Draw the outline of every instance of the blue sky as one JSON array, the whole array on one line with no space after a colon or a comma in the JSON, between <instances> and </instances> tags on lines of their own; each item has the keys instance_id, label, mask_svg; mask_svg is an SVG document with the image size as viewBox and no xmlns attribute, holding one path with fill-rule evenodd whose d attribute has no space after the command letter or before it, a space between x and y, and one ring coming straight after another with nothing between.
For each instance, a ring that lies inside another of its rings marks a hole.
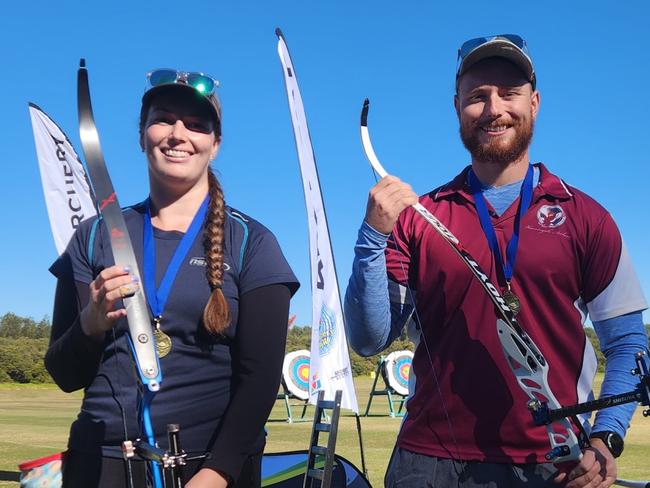
<instances>
[{"instance_id":1,"label":"blue sky","mask_svg":"<svg viewBox=\"0 0 650 488\"><path fill-rule=\"evenodd\" d=\"M363 217L367 193L374 180L359 143L358 114L364 97L372 99L371 126L375 148L386 168L424 193L451 178L470 160L459 139L452 102L457 47L466 38L512 31L526 37L535 62L542 102L531 155L572 184L592 195L612 213L624 236L647 297L650 293L650 257L647 252L648 228L647 183L650 179L650 159L647 148L650 99L647 95L650 4L645 0L618 2L465 2L403 1L349 1L149 2L56 2L37 0L30 2L7 2L0 18L0 43L5 74L0 79L3 98L0 126L6 148L0 190L3 229L0 250L3 275L0 315L10 311L38 319L50 314L55 282L46 269L56 257L41 187L27 106L28 101L36 102L60 124L79 150L76 110L76 70L80 56L87 59L96 119L106 160L122 206L139 201L147 195L146 163L137 143L137 120L145 73L156 66L208 72L221 80L220 96L224 107L224 139L216 165L229 203L264 223L276 234L289 261L303 285L291 305L300 326L311 322L306 216L293 137L276 44L275 27L282 27L296 68L314 145L341 288L345 290L357 229Z\"/></svg>"}]
</instances>

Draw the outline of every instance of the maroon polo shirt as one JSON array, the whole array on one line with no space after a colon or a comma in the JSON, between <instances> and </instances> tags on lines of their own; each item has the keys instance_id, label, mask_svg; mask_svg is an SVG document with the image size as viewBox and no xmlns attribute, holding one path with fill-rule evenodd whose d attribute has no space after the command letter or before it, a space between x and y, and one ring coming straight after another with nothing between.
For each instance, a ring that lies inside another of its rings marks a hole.
<instances>
[{"instance_id":1,"label":"maroon polo shirt","mask_svg":"<svg viewBox=\"0 0 650 488\"><path fill-rule=\"evenodd\" d=\"M412 364L417 383L397 442L402 448L432 456L494 462L545 462L544 455L550 448L545 428L535 426L526 407L528 398L518 385L503 353L496 331L497 316L492 303L478 281L445 240L410 207L401 214L386 252L388 278L415 290L419 318L426 343L421 339ZM645 308L645 302L638 286L631 292L622 274L631 267L618 230L609 213L589 196L569 186L539 163L540 177L530 208L522 218L518 251L511 287L522 304L518 319L549 362L549 385L561 404L568 405L584 399L591 385L595 364L595 355L584 333L583 324L588 309L593 320L601 320ZM495 285L505 288L502 270L497 269L478 217L466 176L469 166L451 182L421 197L419 202L451 230ZM502 254L512 234L519 199L499 217L488 205Z\"/></svg>"}]
</instances>

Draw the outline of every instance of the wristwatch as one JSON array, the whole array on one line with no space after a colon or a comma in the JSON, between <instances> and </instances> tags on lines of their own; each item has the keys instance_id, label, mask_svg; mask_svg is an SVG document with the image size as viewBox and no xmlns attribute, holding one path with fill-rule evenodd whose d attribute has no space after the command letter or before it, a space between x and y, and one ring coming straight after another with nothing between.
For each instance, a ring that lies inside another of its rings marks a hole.
<instances>
[{"instance_id":1,"label":"wristwatch","mask_svg":"<svg viewBox=\"0 0 650 488\"><path fill-rule=\"evenodd\" d=\"M618 458L622 453L624 449L624 443L623 439L620 435L615 432L611 431L600 431L598 432L591 433L590 438L597 438L602 440L612 454L614 458Z\"/></svg>"}]
</instances>

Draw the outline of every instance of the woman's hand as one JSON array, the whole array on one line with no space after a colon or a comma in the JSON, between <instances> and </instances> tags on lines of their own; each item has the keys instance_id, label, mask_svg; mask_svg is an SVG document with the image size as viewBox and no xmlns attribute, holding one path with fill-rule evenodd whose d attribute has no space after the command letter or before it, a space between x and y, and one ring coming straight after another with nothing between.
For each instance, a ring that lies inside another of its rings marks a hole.
<instances>
[{"instance_id":1,"label":"woman's hand","mask_svg":"<svg viewBox=\"0 0 650 488\"><path fill-rule=\"evenodd\" d=\"M365 220L369 225L379 232L386 234L390 234L401 212L406 208L418 202L418 196L412 190L411 186L403 182L396 177L390 175L381 179L370 191L368 199Z\"/></svg>"},{"instance_id":2,"label":"woman's hand","mask_svg":"<svg viewBox=\"0 0 650 488\"><path fill-rule=\"evenodd\" d=\"M110 330L118 319L126 315L126 310L122 308L115 308L118 301L134 295L138 291L139 285L137 277L131 275L127 267L113 266L103 270L89 286L90 298L89 302L82 311L80 317L82 330L87 336L97 339L101 339L106 331Z\"/></svg>"},{"instance_id":3,"label":"woman's hand","mask_svg":"<svg viewBox=\"0 0 650 488\"><path fill-rule=\"evenodd\" d=\"M229 485L227 479L218 472L207 468L203 468L198 471L185 486L185 488L225 488Z\"/></svg>"},{"instance_id":4,"label":"woman's hand","mask_svg":"<svg viewBox=\"0 0 650 488\"><path fill-rule=\"evenodd\" d=\"M573 468L569 473L562 473L554 479L558 483L564 483L565 488L580 488L584 487L595 488L607 488L611 486L616 479L617 473L616 461L602 440L598 439L590 439L591 446L584 450L583 456L578 465Z\"/></svg>"}]
</instances>

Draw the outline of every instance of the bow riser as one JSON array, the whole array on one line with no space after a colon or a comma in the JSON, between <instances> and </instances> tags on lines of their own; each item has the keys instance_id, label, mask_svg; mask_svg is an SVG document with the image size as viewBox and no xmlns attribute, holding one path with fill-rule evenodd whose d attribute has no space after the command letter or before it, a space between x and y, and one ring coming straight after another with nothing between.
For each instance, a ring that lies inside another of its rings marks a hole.
<instances>
[{"instance_id":1,"label":"bow riser","mask_svg":"<svg viewBox=\"0 0 650 488\"><path fill-rule=\"evenodd\" d=\"M539 362L535 353L529 348L527 343L521 340L503 320L497 319L497 331L507 362L514 374L519 385L529 398L529 409L532 409L531 405L536 405L540 402L548 404L552 408L560 408L560 404L552 392L548 382L548 364ZM580 444L570 421L566 417L549 423L545 426L552 449L547 455L547 459L555 463L579 460L582 456Z\"/></svg>"}]
</instances>

